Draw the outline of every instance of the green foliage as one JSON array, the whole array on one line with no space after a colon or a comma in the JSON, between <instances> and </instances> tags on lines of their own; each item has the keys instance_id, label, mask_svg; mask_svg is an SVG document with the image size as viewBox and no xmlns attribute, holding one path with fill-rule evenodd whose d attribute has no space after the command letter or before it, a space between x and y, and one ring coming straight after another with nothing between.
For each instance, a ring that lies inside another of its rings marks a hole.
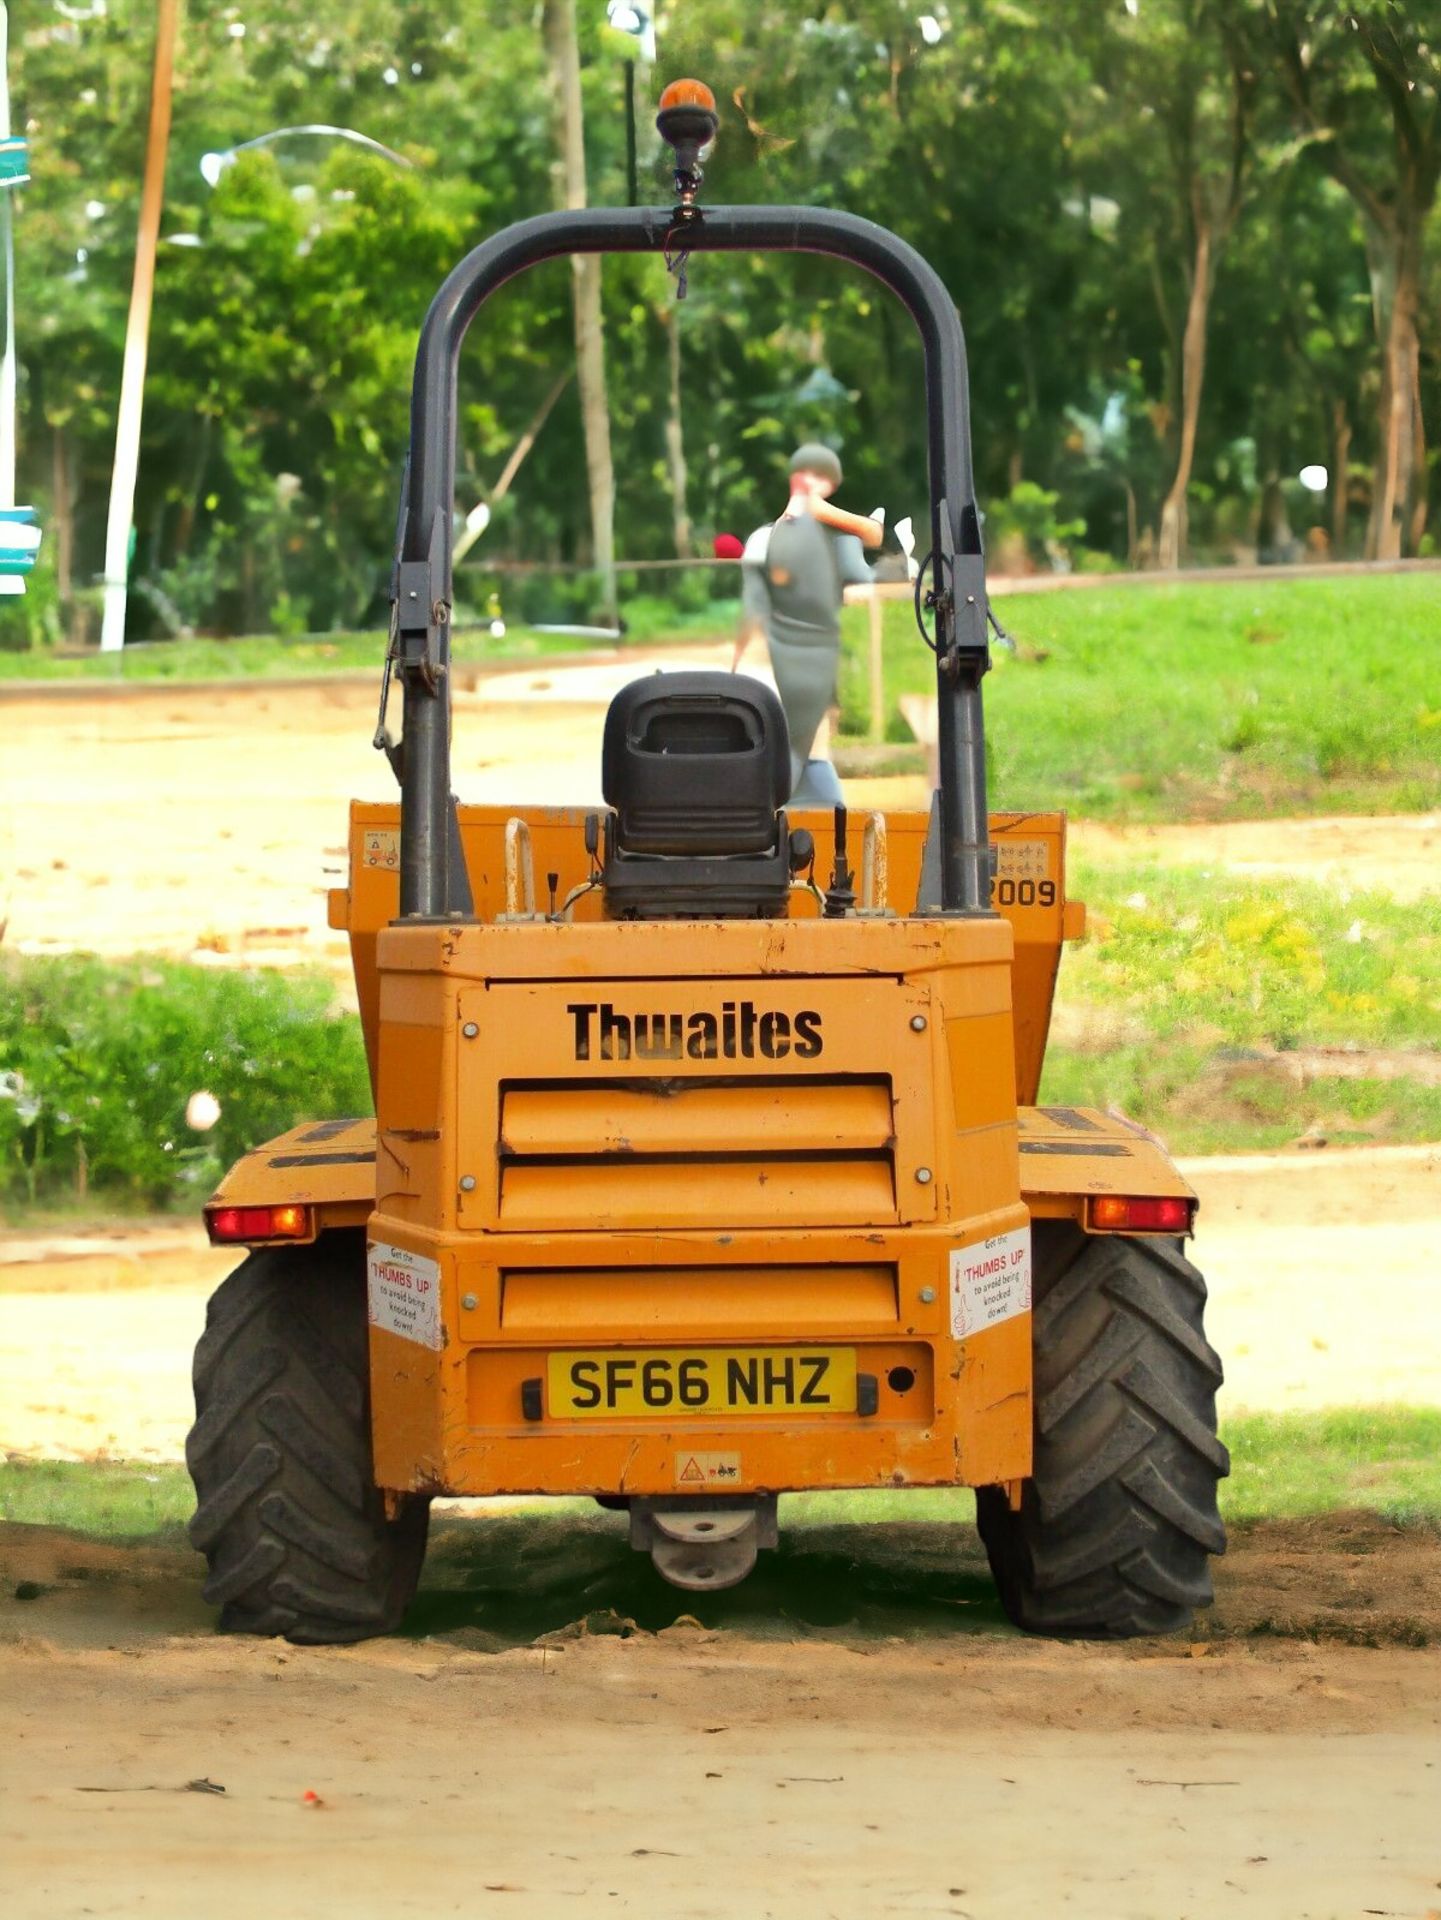
<instances>
[{"instance_id":1,"label":"green foliage","mask_svg":"<svg viewBox=\"0 0 1441 1920\"><path fill-rule=\"evenodd\" d=\"M1041 1096L1048 1102L1118 1108L1148 1125L1179 1152L1272 1148L1318 1133L1335 1142L1420 1141L1441 1137L1441 1086L1436 1083L1441 1027L1441 894L1403 905L1385 894L1337 891L1293 881L1243 880L1199 869L1081 867L1070 875L1069 890L1088 904L1090 928L1086 942L1065 952L1058 995L1057 1026L1062 1037L1048 1047ZM1354 1077L1328 1065L1324 1049L1384 1049L1401 1057Z\"/></svg>"},{"instance_id":2,"label":"green foliage","mask_svg":"<svg viewBox=\"0 0 1441 1920\"><path fill-rule=\"evenodd\" d=\"M1062 520L1057 513L1061 494L1030 481L1019 481L1004 500L994 505L986 515L985 534L991 565L1000 573L1045 570L1049 564L1066 561L1065 543L1079 539L1087 531L1084 519Z\"/></svg>"},{"instance_id":3,"label":"green foliage","mask_svg":"<svg viewBox=\"0 0 1441 1920\"><path fill-rule=\"evenodd\" d=\"M789 0L716 0L664 14L658 70L639 76L642 195L660 203L669 187L644 102L688 68L714 84L723 119L708 186L715 199L845 205L894 227L932 259L962 308L974 374L977 486L999 538L1012 514L1031 563L1142 555L1176 459L1178 359L1198 207L1232 222L1215 292L1191 506L1193 539L1217 558L1253 547L1262 492L1349 444L1353 499L1289 502L1295 538L1335 526L1354 547L1363 518L1379 400L1367 242L1407 175L1377 73L1402 72L1431 100L1435 56L1403 9L1234 0L1148 0L1142 9L966 0L924 17L885 0L802 8ZM315 0L305 9L192 0L181 35L136 513L132 633L330 630L378 620L384 606L416 329L436 283L472 243L552 204L552 137L544 42L533 17L495 0L472 0L462 22L419 0ZM683 306L659 259L609 260L604 295L620 551L630 559L674 554L668 340L681 341L681 431L696 547L771 517L794 442L819 432L842 447L851 501L915 512L923 490L925 431L914 330L872 283L820 258L697 258ZM11 40L15 102L34 142L34 182L16 197L23 493L43 506L53 597L0 605L0 646L92 635L146 116L153 8L114 0L103 13L37 8ZM573 352L568 275L559 261L502 291L466 345L456 508L486 498ZM475 557L588 563L589 521L573 381L547 418ZM590 193L597 204L624 198L620 44L597 6L579 9ZM346 144L293 135L240 156L209 189L199 157L304 122L355 127L405 154L412 170ZM1293 28L1309 36L1318 130L1300 128L1285 48ZM1243 205L1217 201L1230 174L1236 85L1245 93ZM1418 240L1423 334L1433 329L1437 265ZM1428 336L1421 357L1424 408L1435 414L1440 363ZM1365 184L1359 196L1327 171L1342 150ZM68 579L55 577L63 528Z\"/></svg>"},{"instance_id":4,"label":"green foliage","mask_svg":"<svg viewBox=\"0 0 1441 1920\"><path fill-rule=\"evenodd\" d=\"M133 1206L199 1205L225 1167L253 1145L305 1119L369 1112L370 1092L358 1022L334 1009L330 984L321 977L223 971L146 958L118 964L76 956L0 959L0 1203L32 1205L86 1193ZM193 1132L186 1123L187 1100L205 1090L220 1102L220 1120L209 1132Z\"/></svg>"},{"instance_id":5,"label":"green foliage","mask_svg":"<svg viewBox=\"0 0 1441 1920\"><path fill-rule=\"evenodd\" d=\"M1068 890L1087 902L1093 925L1087 941L1067 953L1063 991L1069 1001L1117 1009L1158 1039L1180 1038L1202 1026L1234 1047L1362 1046L1434 1048L1441 1031L1441 892L1404 904L1383 893L1332 889L1280 878L1263 881L1196 868L1082 866L1068 877Z\"/></svg>"},{"instance_id":6,"label":"green foliage","mask_svg":"<svg viewBox=\"0 0 1441 1920\"><path fill-rule=\"evenodd\" d=\"M986 686L992 805L1004 808L1063 807L1092 818L1262 817L1273 812L1421 811L1441 803L1441 653L1434 644L1436 582L1427 576L1293 581L1279 573L1275 581L1107 588L1010 598L998 603L998 616L1020 646L1015 659L1000 652ZM885 606L885 679L890 712L903 692L933 692L934 670L906 601ZM863 733L868 709L866 610L852 607L843 617L842 728Z\"/></svg>"}]
</instances>

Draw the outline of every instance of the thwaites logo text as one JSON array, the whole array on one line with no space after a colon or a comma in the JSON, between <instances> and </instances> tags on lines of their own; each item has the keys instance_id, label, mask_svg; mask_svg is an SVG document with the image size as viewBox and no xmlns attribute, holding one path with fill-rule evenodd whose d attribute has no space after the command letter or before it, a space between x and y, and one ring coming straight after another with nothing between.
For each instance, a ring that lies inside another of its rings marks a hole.
<instances>
[{"instance_id":1,"label":"thwaites logo text","mask_svg":"<svg viewBox=\"0 0 1441 1920\"><path fill-rule=\"evenodd\" d=\"M720 1011L620 1013L609 1003L569 1003L567 1009L574 1024L574 1054L577 1061L680 1060L814 1059L823 1052L822 1017L817 1011L760 1010L749 1000L723 1002Z\"/></svg>"}]
</instances>

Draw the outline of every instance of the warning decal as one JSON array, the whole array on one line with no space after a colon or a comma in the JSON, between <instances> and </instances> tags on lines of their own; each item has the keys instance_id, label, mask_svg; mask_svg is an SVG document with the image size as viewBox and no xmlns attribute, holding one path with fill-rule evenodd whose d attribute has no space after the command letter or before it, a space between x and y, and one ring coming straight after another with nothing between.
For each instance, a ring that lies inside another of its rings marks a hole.
<instances>
[{"instance_id":1,"label":"warning decal","mask_svg":"<svg viewBox=\"0 0 1441 1920\"><path fill-rule=\"evenodd\" d=\"M365 829L363 835L361 867L399 870L399 832L393 829Z\"/></svg>"},{"instance_id":2,"label":"warning decal","mask_svg":"<svg viewBox=\"0 0 1441 1920\"><path fill-rule=\"evenodd\" d=\"M953 1337L964 1338L1031 1309L1031 1233L1028 1225L950 1253L951 1330Z\"/></svg>"},{"instance_id":3,"label":"warning decal","mask_svg":"<svg viewBox=\"0 0 1441 1920\"><path fill-rule=\"evenodd\" d=\"M999 876L1012 879L1048 880L1051 875L1051 854L1052 842L1042 839L1020 839L998 834L994 843L997 851L997 871Z\"/></svg>"},{"instance_id":4,"label":"warning decal","mask_svg":"<svg viewBox=\"0 0 1441 1920\"><path fill-rule=\"evenodd\" d=\"M374 1243L368 1248L368 1291L370 1324L421 1345L438 1350L442 1344L439 1304L439 1266L434 1260L388 1244Z\"/></svg>"},{"instance_id":5,"label":"warning decal","mask_svg":"<svg viewBox=\"0 0 1441 1920\"><path fill-rule=\"evenodd\" d=\"M741 1456L737 1453L681 1452L674 1455L676 1487L697 1491L718 1486L732 1486L741 1483Z\"/></svg>"}]
</instances>

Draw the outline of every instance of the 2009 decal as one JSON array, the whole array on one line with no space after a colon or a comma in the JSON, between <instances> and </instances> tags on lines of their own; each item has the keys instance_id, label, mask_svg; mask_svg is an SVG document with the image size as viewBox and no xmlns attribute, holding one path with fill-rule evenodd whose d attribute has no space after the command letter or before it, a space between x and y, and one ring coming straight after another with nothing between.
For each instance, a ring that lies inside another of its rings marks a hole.
<instances>
[{"instance_id":1,"label":"2009 decal","mask_svg":"<svg viewBox=\"0 0 1441 1920\"><path fill-rule=\"evenodd\" d=\"M1032 906L1053 907L1057 900L1056 883L1049 880L1015 879L1004 877L992 881L992 903L1001 907L1012 906L1028 907Z\"/></svg>"}]
</instances>

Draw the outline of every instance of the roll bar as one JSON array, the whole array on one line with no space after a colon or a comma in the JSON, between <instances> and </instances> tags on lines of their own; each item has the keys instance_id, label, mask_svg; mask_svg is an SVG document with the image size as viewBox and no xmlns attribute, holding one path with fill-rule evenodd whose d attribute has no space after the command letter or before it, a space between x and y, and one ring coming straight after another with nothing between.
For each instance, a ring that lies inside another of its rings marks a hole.
<instances>
[{"instance_id":1,"label":"roll bar","mask_svg":"<svg viewBox=\"0 0 1441 1920\"><path fill-rule=\"evenodd\" d=\"M990 883L981 680L989 665L984 561L973 484L965 346L956 308L939 276L913 247L878 225L844 212L796 206L558 211L516 223L479 245L449 274L430 307L420 337L413 382L410 445L393 580L392 646L404 689L400 882L402 919L443 919L470 912L450 793L449 621L452 597L452 533L459 354L467 330L486 298L523 270L549 259L580 253L806 252L829 255L860 266L895 292L916 322L924 346L933 582L927 601L934 611L939 727L941 911L970 914L989 912Z\"/></svg>"}]
</instances>

